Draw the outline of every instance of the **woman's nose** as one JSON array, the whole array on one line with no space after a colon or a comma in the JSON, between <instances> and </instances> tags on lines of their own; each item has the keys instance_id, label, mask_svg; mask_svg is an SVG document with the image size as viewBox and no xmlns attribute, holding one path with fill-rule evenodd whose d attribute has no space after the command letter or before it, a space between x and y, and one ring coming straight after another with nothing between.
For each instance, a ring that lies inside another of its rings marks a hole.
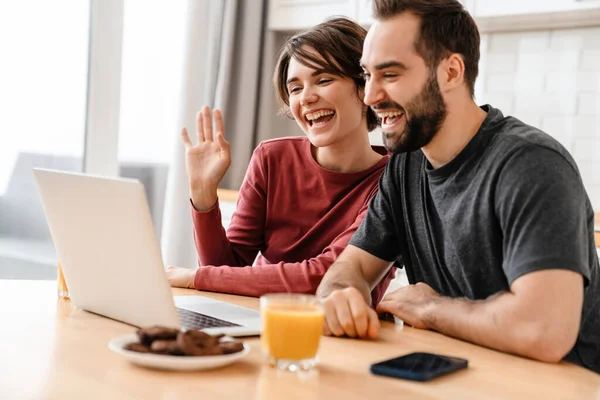
<instances>
[{"instance_id":1,"label":"woman's nose","mask_svg":"<svg viewBox=\"0 0 600 400\"><path fill-rule=\"evenodd\" d=\"M313 90L309 89L305 89L302 94L300 99L300 103L302 106L306 106L311 104L317 101L318 100L318 96L317 95Z\"/></svg>"}]
</instances>

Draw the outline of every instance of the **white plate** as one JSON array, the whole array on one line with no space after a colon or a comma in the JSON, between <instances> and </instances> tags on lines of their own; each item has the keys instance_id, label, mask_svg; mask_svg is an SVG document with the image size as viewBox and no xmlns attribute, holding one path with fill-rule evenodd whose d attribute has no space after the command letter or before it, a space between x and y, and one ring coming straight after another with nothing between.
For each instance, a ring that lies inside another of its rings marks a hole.
<instances>
[{"instance_id":1,"label":"white plate","mask_svg":"<svg viewBox=\"0 0 600 400\"><path fill-rule=\"evenodd\" d=\"M132 363L140 366L158 369L181 371L192 371L213 369L225 366L232 363L241 358L245 357L250 351L250 347L247 343L243 343L244 349L236 353L213 356L177 356L143 353L136 352L124 349L127 344L138 341L138 336L134 333L121 336L110 341L108 345L109 349L119 354Z\"/></svg>"}]
</instances>

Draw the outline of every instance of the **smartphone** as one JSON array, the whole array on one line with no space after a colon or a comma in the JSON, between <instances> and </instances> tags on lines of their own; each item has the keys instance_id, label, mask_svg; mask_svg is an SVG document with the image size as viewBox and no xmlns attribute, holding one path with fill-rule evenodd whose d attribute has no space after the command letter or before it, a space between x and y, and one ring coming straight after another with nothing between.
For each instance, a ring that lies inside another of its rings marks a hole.
<instances>
[{"instance_id":1,"label":"smartphone","mask_svg":"<svg viewBox=\"0 0 600 400\"><path fill-rule=\"evenodd\" d=\"M437 377L443 375L468 367L468 360L460 358L451 357L429 353L420 352L416 352L370 365L370 371L374 374L418 381L427 381Z\"/></svg>"}]
</instances>

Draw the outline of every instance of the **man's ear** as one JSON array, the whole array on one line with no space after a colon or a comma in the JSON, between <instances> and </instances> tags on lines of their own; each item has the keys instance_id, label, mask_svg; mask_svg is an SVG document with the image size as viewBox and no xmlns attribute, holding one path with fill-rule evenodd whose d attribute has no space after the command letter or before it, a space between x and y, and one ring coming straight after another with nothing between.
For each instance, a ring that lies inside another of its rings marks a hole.
<instances>
[{"instance_id":1,"label":"man's ear","mask_svg":"<svg viewBox=\"0 0 600 400\"><path fill-rule=\"evenodd\" d=\"M442 92L449 91L464 84L464 78L465 66L464 61L461 55L456 53L453 53L445 59L441 61L438 67L439 86Z\"/></svg>"}]
</instances>

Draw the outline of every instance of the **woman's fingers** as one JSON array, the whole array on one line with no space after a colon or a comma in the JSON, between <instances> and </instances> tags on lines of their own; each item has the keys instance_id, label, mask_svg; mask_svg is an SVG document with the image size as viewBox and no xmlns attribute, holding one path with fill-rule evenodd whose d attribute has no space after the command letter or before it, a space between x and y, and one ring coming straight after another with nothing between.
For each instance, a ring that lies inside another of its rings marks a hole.
<instances>
[{"instance_id":1,"label":"woman's fingers","mask_svg":"<svg viewBox=\"0 0 600 400\"><path fill-rule=\"evenodd\" d=\"M210 107L204 106L200 112L199 110L196 116L196 130L198 142L199 143L206 141L218 140L222 146L224 142L228 146L230 145L224 139L224 125L221 112L217 109L214 110L212 116ZM182 136L185 146L192 145L190 140L186 130L184 137L184 132L182 130ZM214 115L216 134L217 138L213 137L215 136L213 129L213 115ZM223 136L220 140L219 136Z\"/></svg>"},{"instance_id":2,"label":"woman's fingers","mask_svg":"<svg viewBox=\"0 0 600 400\"><path fill-rule=\"evenodd\" d=\"M222 133L221 132L217 132L217 140L220 146L228 150L230 146L230 143L226 141Z\"/></svg>"},{"instance_id":3,"label":"woman's fingers","mask_svg":"<svg viewBox=\"0 0 600 400\"><path fill-rule=\"evenodd\" d=\"M224 134L225 136L224 124L221 112L219 109L214 109L213 113L215 125L215 130L216 140L220 146L222 154L225 153L225 158L230 159L230 144L225 139Z\"/></svg>"},{"instance_id":4,"label":"woman's fingers","mask_svg":"<svg viewBox=\"0 0 600 400\"><path fill-rule=\"evenodd\" d=\"M217 133L218 137L217 136L217 141L220 147L220 157L225 160L226 160L227 164L231 162L231 156L230 145L224 138L222 134L223 133Z\"/></svg>"},{"instance_id":5,"label":"woman's fingers","mask_svg":"<svg viewBox=\"0 0 600 400\"><path fill-rule=\"evenodd\" d=\"M196 131L198 140L198 144L204 141L203 120L203 112L202 110L197 112L196 119Z\"/></svg>"},{"instance_id":6,"label":"woman's fingers","mask_svg":"<svg viewBox=\"0 0 600 400\"><path fill-rule=\"evenodd\" d=\"M186 129L184 126L181 131L181 135L183 143L186 148L186 149L192 146L193 146L190 139Z\"/></svg>"},{"instance_id":7,"label":"woman's fingers","mask_svg":"<svg viewBox=\"0 0 600 400\"><path fill-rule=\"evenodd\" d=\"M218 109L214 109L213 112L214 121L215 125L215 129L216 135L219 135L219 132L224 138L225 134L224 124L221 111Z\"/></svg>"},{"instance_id":8,"label":"woman's fingers","mask_svg":"<svg viewBox=\"0 0 600 400\"><path fill-rule=\"evenodd\" d=\"M213 129L211 112L209 107L208 106L204 106L202 112L202 123L204 134L204 140L209 141L213 141Z\"/></svg>"}]
</instances>

